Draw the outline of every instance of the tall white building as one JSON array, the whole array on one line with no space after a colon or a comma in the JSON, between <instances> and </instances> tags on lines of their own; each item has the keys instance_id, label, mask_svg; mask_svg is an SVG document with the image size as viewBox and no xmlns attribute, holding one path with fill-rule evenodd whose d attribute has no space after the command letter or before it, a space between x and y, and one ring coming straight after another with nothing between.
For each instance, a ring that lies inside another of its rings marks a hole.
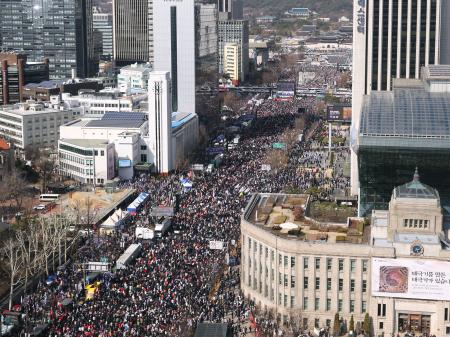
<instances>
[{"instance_id":1,"label":"tall white building","mask_svg":"<svg viewBox=\"0 0 450 337\"><path fill-rule=\"evenodd\" d=\"M372 1L360 0L354 0L353 35L353 71L352 114L352 169L351 180L352 194L358 194L358 172L356 156L356 141L360 119L363 95L368 95L371 91L392 90L392 80L396 78L419 79L421 67L440 63L440 58L446 61L449 57L450 45L444 43L450 35L446 30L449 13L447 1L435 0L376 0Z\"/></svg>"},{"instance_id":2,"label":"tall white building","mask_svg":"<svg viewBox=\"0 0 450 337\"><path fill-rule=\"evenodd\" d=\"M150 150L153 151L155 171L159 173L167 173L173 169L172 138L172 112L170 80L170 76L169 72L159 71L155 71L150 74L149 87L149 124Z\"/></svg>"},{"instance_id":3,"label":"tall white building","mask_svg":"<svg viewBox=\"0 0 450 337\"><path fill-rule=\"evenodd\" d=\"M219 73L224 73L224 48L227 43L236 43L239 47L241 76L245 78L248 72L249 64L249 29L247 20L219 20L218 25L218 33Z\"/></svg>"},{"instance_id":4,"label":"tall white building","mask_svg":"<svg viewBox=\"0 0 450 337\"><path fill-rule=\"evenodd\" d=\"M172 96L171 98L173 111L186 112L195 112L195 19L194 0L182 0L178 1L160 1L153 4L154 70L162 72L170 71Z\"/></svg>"}]
</instances>

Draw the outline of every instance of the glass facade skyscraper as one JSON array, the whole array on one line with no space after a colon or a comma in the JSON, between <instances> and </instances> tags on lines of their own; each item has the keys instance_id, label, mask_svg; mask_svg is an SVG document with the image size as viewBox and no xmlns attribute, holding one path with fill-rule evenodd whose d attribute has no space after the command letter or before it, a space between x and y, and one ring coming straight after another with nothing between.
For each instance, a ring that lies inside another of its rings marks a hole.
<instances>
[{"instance_id":1,"label":"glass facade skyscraper","mask_svg":"<svg viewBox=\"0 0 450 337\"><path fill-rule=\"evenodd\" d=\"M77 77L85 77L92 74L93 70L90 58L92 39L89 27L92 23L91 14L91 0L2 0L0 14L0 32L2 49L21 52L27 55L29 61L40 61L45 58L49 58L50 72L50 78L65 78L71 76L72 69L75 69Z\"/></svg>"}]
</instances>

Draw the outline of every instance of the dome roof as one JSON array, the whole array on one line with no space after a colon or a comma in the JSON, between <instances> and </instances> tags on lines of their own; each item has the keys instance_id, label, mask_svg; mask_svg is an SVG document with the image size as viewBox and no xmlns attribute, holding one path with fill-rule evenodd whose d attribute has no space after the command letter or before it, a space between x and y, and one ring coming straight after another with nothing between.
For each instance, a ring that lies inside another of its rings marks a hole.
<instances>
[{"instance_id":1,"label":"dome roof","mask_svg":"<svg viewBox=\"0 0 450 337\"><path fill-rule=\"evenodd\" d=\"M394 198L406 198L429 199L439 199L439 194L437 190L427 185L420 182L420 177L418 173L418 169L416 168L412 181L405 184L399 186L394 189Z\"/></svg>"}]
</instances>

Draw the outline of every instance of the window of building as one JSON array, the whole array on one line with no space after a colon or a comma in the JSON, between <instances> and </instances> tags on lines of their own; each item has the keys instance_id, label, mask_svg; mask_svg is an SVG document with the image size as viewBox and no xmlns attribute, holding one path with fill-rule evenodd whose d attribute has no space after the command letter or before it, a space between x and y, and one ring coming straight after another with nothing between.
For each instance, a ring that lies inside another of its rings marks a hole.
<instances>
[{"instance_id":1,"label":"window of building","mask_svg":"<svg viewBox=\"0 0 450 337\"><path fill-rule=\"evenodd\" d=\"M308 269L308 257L304 257L303 260L303 265L304 269Z\"/></svg>"},{"instance_id":2,"label":"window of building","mask_svg":"<svg viewBox=\"0 0 450 337\"><path fill-rule=\"evenodd\" d=\"M330 311L331 309L331 299L329 298L327 298L326 305L326 311Z\"/></svg>"},{"instance_id":3,"label":"window of building","mask_svg":"<svg viewBox=\"0 0 450 337\"><path fill-rule=\"evenodd\" d=\"M321 278L317 277L315 279L315 289L318 290L320 289L320 279Z\"/></svg>"},{"instance_id":4,"label":"window of building","mask_svg":"<svg viewBox=\"0 0 450 337\"><path fill-rule=\"evenodd\" d=\"M362 280L362 291L364 294L367 290L367 280Z\"/></svg>"},{"instance_id":5,"label":"window of building","mask_svg":"<svg viewBox=\"0 0 450 337\"><path fill-rule=\"evenodd\" d=\"M350 281L350 291L353 292L355 291L355 281L356 280L352 279Z\"/></svg>"},{"instance_id":6,"label":"window of building","mask_svg":"<svg viewBox=\"0 0 450 337\"><path fill-rule=\"evenodd\" d=\"M304 297L303 300L303 308L304 310L308 310L308 297Z\"/></svg>"},{"instance_id":7,"label":"window of building","mask_svg":"<svg viewBox=\"0 0 450 337\"><path fill-rule=\"evenodd\" d=\"M363 272L367 272L368 268L368 260L362 260L362 270Z\"/></svg>"},{"instance_id":8,"label":"window of building","mask_svg":"<svg viewBox=\"0 0 450 337\"><path fill-rule=\"evenodd\" d=\"M287 267L288 265L288 256L284 256L284 267Z\"/></svg>"},{"instance_id":9,"label":"window of building","mask_svg":"<svg viewBox=\"0 0 450 337\"><path fill-rule=\"evenodd\" d=\"M354 312L355 302L354 300L350 300L350 312L352 313Z\"/></svg>"},{"instance_id":10,"label":"window of building","mask_svg":"<svg viewBox=\"0 0 450 337\"><path fill-rule=\"evenodd\" d=\"M444 319L446 322L449 318L449 310L450 309L446 308L444 310Z\"/></svg>"},{"instance_id":11,"label":"window of building","mask_svg":"<svg viewBox=\"0 0 450 337\"><path fill-rule=\"evenodd\" d=\"M356 261L355 259L351 259L350 262L350 270L351 272L355 272L356 268Z\"/></svg>"},{"instance_id":12,"label":"window of building","mask_svg":"<svg viewBox=\"0 0 450 337\"><path fill-rule=\"evenodd\" d=\"M319 310L320 300L319 298L315 298L315 310L317 311Z\"/></svg>"},{"instance_id":13,"label":"window of building","mask_svg":"<svg viewBox=\"0 0 450 337\"><path fill-rule=\"evenodd\" d=\"M304 277L303 288L306 289L308 288L308 277Z\"/></svg>"},{"instance_id":14,"label":"window of building","mask_svg":"<svg viewBox=\"0 0 450 337\"><path fill-rule=\"evenodd\" d=\"M281 305L282 305L282 296L279 292L278 297L278 304Z\"/></svg>"},{"instance_id":15,"label":"window of building","mask_svg":"<svg viewBox=\"0 0 450 337\"><path fill-rule=\"evenodd\" d=\"M326 327L330 328L331 326L331 319L326 319Z\"/></svg>"},{"instance_id":16,"label":"window of building","mask_svg":"<svg viewBox=\"0 0 450 337\"><path fill-rule=\"evenodd\" d=\"M338 310L340 313L343 309L343 301L342 299L338 299Z\"/></svg>"},{"instance_id":17,"label":"window of building","mask_svg":"<svg viewBox=\"0 0 450 337\"><path fill-rule=\"evenodd\" d=\"M274 255L275 255L274 251L271 250L271 261L274 261Z\"/></svg>"},{"instance_id":18,"label":"window of building","mask_svg":"<svg viewBox=\"0 0 450 337\"><path fill-rule=\"evenodd\" d=\"M291 276L291 288L295 288L295 276Z\"/></svg>"},{"instance_id":19,"label":"window of building","mask_svg":"<svg viewBox=\"0 0 450 337\"><path fill-rule=\"evenodd\" d=\"M338 285L338 289L339 291L343 291L343 279L341 278L340 277Z\"/></svg>"},{"instance_id":20,"label":"window of building","mask_svg":"<svg viewBox=\"0 0 450 337\"><path fill-rule=\"evenodd\" d=\"M332 258L327 258L327 270L329 270L329 272L332 268Z\"/></svg>"},{"instance_id":21,"label":"window of building","mask_svg":"<svg viewBox=\"0 0 450 337\"><path fill-rule=\"evenodd\" d=\"M282 264L282 256L280 253L279 256L278 262L281 267Z\"/></svg>"},{"instance_id":22,"label":"window of building","mask_svg":"<svg viewBox=\"0 0 450 337\"><path fill-rule=\"evenodd\" d=\"M339 271L343 271L344 265L344 261L343 259L339 259L338 261Z\"/></svg>"},{"instance_id":23,"label":"window of building","mask_svg":"<svg viewBox=\"0 0 450 337\"><path fill-rule=\"evenodd\" d=\"M286 295L284 295L284 306L287 307L288 305L288 296Z\"/></svg>"},{"instance_id":24,"label":"window of building","mask_svg":"<svg viewBox=\"0 0 450 337\"><path fill-rule=\"evenodd\" d=\"M384 327L384 322L379 322L379 329L383 329Z\"/></svg>"},{"instance_id":25,"label":"window of building","mask_svg":"<svg viewBox=\"0 0 450 337\"><path fill-rule=\"evenodd\" d=\"M327 278L327 289L328 291L331 290L331 285L332 283L331 278Z\"/></svg>"},{"instance_id":26,"label":"window of building","mask_svg":"<svg viewBox=\"0 0 450 337\"><path fill-rule=\"evenodd\" d=\"M383 304L379 303L377 307L377 315L380 317L385 317L386 315L386 304Z\"/></svg>"},{"instance_id":27,"label":"window of building","mask_svg":"<svg viewBox=\"0 0 450 337\"><path fill-rule=\"evenodd\" d=\"M367 311L367 305L366 301L362 301L361 304L361 312L364 313Z\"/></svg>"},{"instance_id":28,"label":"window of building","mask_svg":"<svg viewBox=\"0 0 450 337\"><path fill-rule=\"evenodd\" d=\"M268 247L265 247L265 257L267 260L268 256Z\"/></svg>"},{"instance_id":29,"label":"window of building","mask_svg":"<svg viewBox=\"0 0 450 337\"><path fill-rule=\"evenodd\" d=\"M282 285L282 275L279 271L279 285Z\"/></svg>"},{"instance_id":30,"label":"window of building","mask_svg":"<svg viewBox=\"0 0 450 337\"><path fill-rule=\"evenodd\" d=\"M314 324L315 328L319 328L320 320L317 318L315 318L315 320Z\"/></svg>"},{"instance_id":31,"label":"window of building","mask_svg":"<svg viewBox=\"0 0 450 337\"><path fill-rule=\"evenodd\" d=\"M290 299L290 305L292 309L295 305L295 296L291 296Z\"/></svg>"},{"instance_id":32,"label":"window of building","mask_svg":"<svg viewBox=\"0 0 450 337\"><path fill-rule=\"evenodd\" d=\"M295 266L296 261L295 257L291 257L291 267L294 268Z\"/></svg>"},{"instance_id":33,"label":"window of building","mask_svg":"<svg viewBox=\"0 0 450 337\"><path fill-rule=\"evenodd\" d=\"M316 270L319 270L320 268L320 258L315 258L315 266Z\"/></svg>"},{"instance_id":34,"label":"window of building","mask_svg":"<svg viewBox=\"0 0 450 337\"><path fill-rule=\"evenodd\" d=\"M141 162L147 163L145 162L147 162L147 155L145 154L141 154Z\"/></svg>"},{"instance_id":35,"label":"window of building","mask_svg":"<svg viewBox=\"0 0 450 337\"><path fill-rule=\"evenodd\" d=\"M288 277L285 273L284 275L284 286L287 287L288 285Z\"/></svg>"}]
</instances>

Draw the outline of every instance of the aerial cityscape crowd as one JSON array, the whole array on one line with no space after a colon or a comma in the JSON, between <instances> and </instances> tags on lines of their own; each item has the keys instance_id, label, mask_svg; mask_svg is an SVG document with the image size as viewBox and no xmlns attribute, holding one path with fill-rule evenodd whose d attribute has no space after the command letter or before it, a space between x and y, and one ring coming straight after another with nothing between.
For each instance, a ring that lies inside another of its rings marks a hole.
<instances>
[{"instance_id":1,"label":"aerial cityscape crowd","mask_svg":"<svg viewBox=\"0 0 450 337\"><path fill-rule=\"evenodd\" d=\"M320 160L323 150L310 148L322 124L320 120L308 116L304 132L306 136L304 142L297 142L289 156L289 164L277 172L262 171L261 166L272 143L279 141L283 131L293 126L296 118L306 117L297 113L299 107L311 108L311 102L276 102L268 101L259 107L257 119L245 132L238 147L226 154L222 165L210 174L195 174L191 191L184 191L179 181L185 172L164 177L141 176L121 184L122 187L133 188L150 194L150 198L141 212L128 221L121 232L105 237L90 237L73 261L60 271L55 282L50 285L39 284L37 291L25 297L23 304L28 321L50 322L52 336L184 336L186 331L203 321L222 322L232 322L234 336L243 336L248 327L243 324L251 314L250 305L235 288L240 283L238 270L225 264L223 252L209 249L208 240L226 241L231 249L239 243L239 218L248 196L253 191L278 192L288 185L303 191L314 185L327 185L337 187L345 183L343 176L326 178L324 174L324 163ZM105 275L93 301L84 301L83 272L78 267L80 263L106 256L109 261L115 261L123 251L123 240L126 247L137 240L134 236L134 228L137 221L144 220L153 206L168 204L176 194L181 195L179 209L173 220L176 232L152 242L143 242L142 253L128 269ZM310 171L298 170L298 164L312 157L318 160L309 160ZM65 306L61 303L68 297L74 301Z\"/></svg>"}]
</instances>

